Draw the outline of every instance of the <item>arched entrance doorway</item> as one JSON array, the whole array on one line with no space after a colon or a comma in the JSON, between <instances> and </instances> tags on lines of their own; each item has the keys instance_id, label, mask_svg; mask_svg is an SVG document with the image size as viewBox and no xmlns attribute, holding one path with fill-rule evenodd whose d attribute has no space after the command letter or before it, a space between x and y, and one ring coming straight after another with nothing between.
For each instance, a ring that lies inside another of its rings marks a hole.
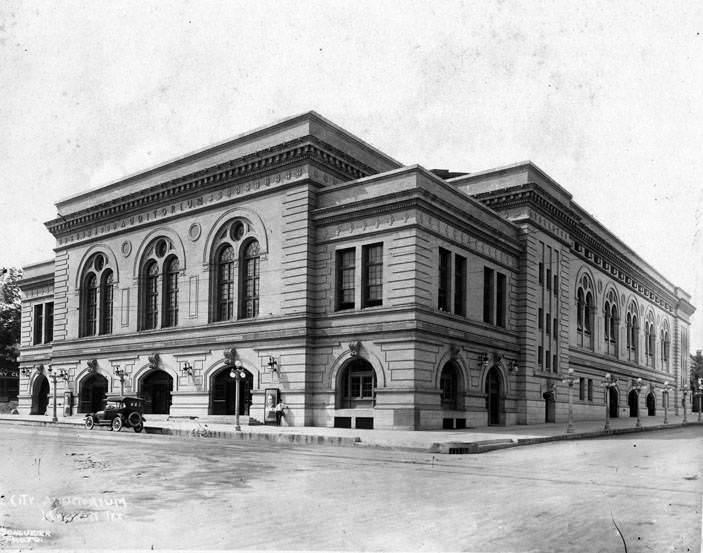
<instances>
[{"instance_id":1,"label":"arched entrance doorway","mask_svg":"<svg viewBox=\"0 0 703 553\"><path fill-rule=\"evenodd\" d=\"M234 378L230 377L231 367L225 366L220 369L211 377L210 396L210 414L215 415L236 415L236 383ZM253 375L243 367L246 377L240 381L239 388L239 415L249 415L249 408L251 403L253 384Z\"/></svg>"},{"instance_id":2,"label":"arched entrance doorway","mask_svg":"<svg viewBox=\"0 0 703 553\"><path fill-rule=\"evenodd\" d=\"M33 386L32 399L32 404L30 414L35 415L45 415L49 402L50 386L47 378L43 374L39 374L36 379Z\"/></svg>"},{"instance_id":3,"label":"arched entrance doorway","mask_svg":"<svg viewBox=\"0 0 703 553\"><path fill-rule=\"evenodd\" d=\"M441 403L442 409L449 410L456 410L461 408L460 401L462 395L460 379L460 369L454 361L448 361L443 367L440 376L440 383Z\"/></svg>"},{"instance_id":4,"label":"arched entrance doorway","mask_svg":"<svg viewBox=\"0 0 703 553\"><path fill-rule=\"evenodd\" d=\"M492 367L487 374L485 387L486 397L486 406L488 414L488 425L500 425L504 423L502 419L503 413L503 384L502 377L499 371L496 367Z\"/></svg>"},{"instance_id":5,"label":"arched entrance doorway","mask_svg":"<svg viewBox=\"0 0 703 553\"><path fill-rule=\"evenodd\" d=\"M141 379L139 388L140 392L139 395L145 400L144 411L145 414L169 414L172 399L173 379L166 371L160 370L155 370L148 373L145 377Z\"/></svg>"},{"instance_id":6,"label":"arched entrance doorway","mask_svg":"<svg viewBox=\"0 0 703 553\"><path fill-rule=\"evenodd\" d=\"M638 396L637 391L633 389L630 392L628 396L628 403L630 410L630 417L638 417Z\"/></svg>"},{"instance_id":7,"label":"arched entrance doorway","mask_svg":"<svg viewBox=\"0 0 703 553\"><path fill-rule=\"evenodd\" d=\"M617 418L619 413L619 407L618 403L619 399L617 390L613 387L609 387L609 418Z\"/></svg>"},{"instance_id":8,"label":"arched entrance doorway","mask_svg":"<svg viewBox=\"0 0 703 553\"><path fill-rule=\"evenodd\" d=\"M94 412L102 409L108 390L108 382L106 377L96 373L84 379L81 385L80 394L79 412L84 413Z\"/></svg>"},{"instance_id":9,"label":"arched entrance doorway","mask_svg":"<svg viewBox=\"0 0 703 553\"><path fill-rule=\"evenodd\" d=\"M651 392L649 392L646 398L646 404L648 412L648 416L655 416L656 414L656 402L654 394Z\"/></svg>"},{"instance_id":10,"label":"arched entrance doorway","mask_svg":"<svg viewBox=\"0 0 703 553\"><path fill-rule=\"evenodd\" d=\"M340 372L337 383L336 408L341 409L373 407L374 403L376 384L376 377L375 372L371 364L363 358L356 358L346 364Z\"/></svg>"}]
</instances>

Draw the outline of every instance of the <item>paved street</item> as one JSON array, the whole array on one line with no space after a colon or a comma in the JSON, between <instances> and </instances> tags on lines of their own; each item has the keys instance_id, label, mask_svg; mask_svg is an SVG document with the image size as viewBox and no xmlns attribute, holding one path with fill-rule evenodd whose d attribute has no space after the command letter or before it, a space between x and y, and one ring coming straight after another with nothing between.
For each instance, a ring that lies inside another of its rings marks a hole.
<instances>
[{"instance_id":1,"label":"paved street","mask_svg":"<svg viewBox=\"0 0 703 553\"><path fill-rule=\"evenodd\" d=\"M365 448L309 447L256 442L227 442L204 438L180 438L128 433L3 425L0 429L4 453L0 474L0 542L4 548L143 549L370 550L395 551L625 551L624 538L628 552L701 551L701 509L703 498L703 431L698 427L529 446L475 455L444 455Z\"/></svg>"}]
</instances>

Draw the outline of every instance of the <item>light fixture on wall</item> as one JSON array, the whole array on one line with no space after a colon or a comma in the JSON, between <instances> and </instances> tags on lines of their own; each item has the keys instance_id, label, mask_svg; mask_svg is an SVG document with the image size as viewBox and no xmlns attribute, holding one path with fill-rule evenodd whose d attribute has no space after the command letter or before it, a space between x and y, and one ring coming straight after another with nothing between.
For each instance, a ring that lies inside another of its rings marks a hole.
<instances>
[{"instance_id":1,"label":"light fixture on wall","mask_svg":"<svg viewBox=\"0 0 703 553\"><path fill-rule=\"evenodd\" d=\"M280 368L278 362L275 357L269 355L267 365L272 373L272 374L275 373L278 377L280 374Z\"/></svg>"},{"instance_id":2,"label":"light fixture on wall","mask_svg":"<svg viewBox=\"0 0 703 553\"><path fill-rule=\"evenodd\" d=\"M519 367L517 361L513 360L510 365L510 372L513 373L518 373L519 371Z\"/></svg>"},{"instance_id":3,"label":"light fixture on wall","mask_svg":"<svg viewBox=\"0 0 703 553\"><path fill-rule=\"evenodd\" d=\"M23 377L27 377L30 376L33 371L36 370L36 367L21 367L20 372Z\"/></svg>"},{"instance_id":4,"label":"light fixture on wall","mask_svg":"<svg viewBox=\"0 0 703 553\"><path fill-rule=\"evenodd\" d=\"M113 374L119 378L121 386L121 395L124 395L124 385L125 377L128 376L128 371L124 370L126 369L121 369L119 365L113 365Z\"/></svg>"},{"instance_id":5,"label":"light fixture on wall","mask_svg":"<svg viewBox=\"0 0 703 553\"><path fill-rule=\"evenodd\" d=\"M181 369L182 373L185 375L193 376L193 368L191 364L187 361L185 361Z\"/></svg>"},{"instance_id":6,"label":"light fixture on wall","mask_svg":"<svg viewBox=\"0 0 703 553\"><path fill-rule=\"evenodd\" d=\"M486 353L482 353L480 354L479 355L479 362L482 368L485 369L488 367L489 359L489 355Z\"/></svg>"}]
</instances>

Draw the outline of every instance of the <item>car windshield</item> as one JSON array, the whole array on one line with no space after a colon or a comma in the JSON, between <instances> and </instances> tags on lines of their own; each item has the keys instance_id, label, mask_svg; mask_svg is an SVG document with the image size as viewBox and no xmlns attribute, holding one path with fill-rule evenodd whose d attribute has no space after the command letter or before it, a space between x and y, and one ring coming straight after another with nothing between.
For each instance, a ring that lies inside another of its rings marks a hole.
<instances>
[{"instance_id":1,"label":"car windshield","mask_svg":"<svg viewBox=\"0 0 703 553\"><path fill-rule=\"evenodd\" d=\"M125 402L125 406L128 408L134 409L138 409L139 407L140 402L135 400L126 400Z\"/></svg>"}]
</instances>

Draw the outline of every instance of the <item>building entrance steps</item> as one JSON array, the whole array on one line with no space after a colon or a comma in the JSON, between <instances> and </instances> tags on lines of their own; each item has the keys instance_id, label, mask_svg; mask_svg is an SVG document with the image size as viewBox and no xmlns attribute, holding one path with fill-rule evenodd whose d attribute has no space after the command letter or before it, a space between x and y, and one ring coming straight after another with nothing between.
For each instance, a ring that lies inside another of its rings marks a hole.
<instances>
[{"instance_id":1,"label":"building entrance steps","mask_svg":"<svg viewBox=\"0 0 703 553\"><path fill-rule=\"evenodd\" d=\"M566 433L567 422L548 424L497 427L493 426L458 430L370 430L323 427L296 427L244 424L244 417L240 417L241 431L234 431L234 417L224 419L205 417L196 419L159 416L147 417L145 433L167 435L190 439L257 440L293 444L328 445L401 449L434 453L481 453L494 450L561 440L584 439L617 434L642 432L682 427L684 418L680 415L668 415L668 424L664 424L664 416L641 417L641 428L636 428L636 418L623 417L610 420L610 431L604 431L604 421L574 421L574 433ZM84 415L58 418L58 422L52 422L50 416L10 415L0 415L0 424L16 424L42 427L75 427L84 425ZM699 425L703 436L703 424L697 423L697 413L687 414L687 425Z\"/></svg>"}]
</instances>

